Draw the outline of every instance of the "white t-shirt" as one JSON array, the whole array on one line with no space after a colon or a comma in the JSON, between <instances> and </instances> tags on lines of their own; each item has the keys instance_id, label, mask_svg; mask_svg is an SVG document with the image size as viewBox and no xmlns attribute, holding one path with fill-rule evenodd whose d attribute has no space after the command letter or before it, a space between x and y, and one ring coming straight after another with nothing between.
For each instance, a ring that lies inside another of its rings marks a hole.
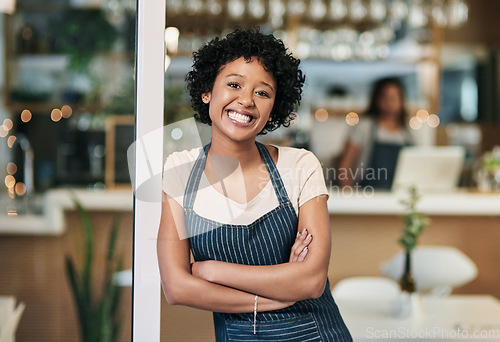
<instances>
[{"instance_id":1,"label":"white t-shirt","mask_svg":"<svg viewBox=\"0 0 500 342\"><path fill-rule=\"evenodd\" d=\"M207 177L203 171L200 181L193 208L198 215L224 224L247 225L278 206L279 203L271 181L269 180L261 192L247 203L238 203L228 198L214 188L210 183ZM290 200L297 214L300 206L309 200L319 195L328 194L320 162L312 153L304 149L274 146L278 148L278 157L276 165ZM163 191L183 206L183 200L186 187L191 170L201 150L199 147L188 151L175 152L168 156L164 166L163 181ZM239 168L235 167L233 172L238 172Z\"/></svg>"}]
</instances>

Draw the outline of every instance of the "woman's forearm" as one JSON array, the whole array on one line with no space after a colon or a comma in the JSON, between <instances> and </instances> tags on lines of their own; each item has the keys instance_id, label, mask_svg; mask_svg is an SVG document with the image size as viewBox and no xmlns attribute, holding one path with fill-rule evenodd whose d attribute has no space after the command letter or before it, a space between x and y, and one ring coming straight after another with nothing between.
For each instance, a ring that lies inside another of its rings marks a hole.
<instances>
[{"instance_id":1,"label":"woman's forearm","mask_svg":"<svg viewBox=\"0 0 500 342\"><path fill-rule=\"evenodd\" d=\"M186 274L175 282L171 282L164 287L165 295L169 304L177 305L185 305L199 309L217 312L236 313L250 313L254 311L254 306L255 294L216 284ZM257 307L259 312L276 310L288 307L294 303L292 302L278 301L263 297L259 297Z\"/></svg>"},{"instance_id":2,"label":"woman's forearm","mask_svg":"<svg viewBox=\"0 0 500 342\"><path fill-rule=\"evenodd\" d=\"M319 297L323 291L326 281L326 270L323 272L306 260L304 262L298 263L288 263L266 266L256 266L244 265L215 261L206 261L196 266L203 269L198 274L194 274L214 283L238 289L247 292L255 293L265 297L271 298L282 301L296 301Z\"/></svg>"}]
</instances>

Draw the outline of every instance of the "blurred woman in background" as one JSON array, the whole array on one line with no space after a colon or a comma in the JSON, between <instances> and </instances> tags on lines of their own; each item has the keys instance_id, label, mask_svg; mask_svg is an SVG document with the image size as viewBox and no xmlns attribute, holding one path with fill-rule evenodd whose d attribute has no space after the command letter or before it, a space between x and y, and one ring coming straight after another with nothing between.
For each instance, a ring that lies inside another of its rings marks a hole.
<instances>
[{"instance_id":1,"label":"blurred woman in background","mask_svg":"<svg viewBox=\"0 0 500 342\"><path fill-rule=\"evenodd\" d=\"M342 187L358 184L365 187L370 186L376 189L390 189L392 185L398 156L402 147L412 145L413 139L406 127L407 113L405 107L405 97L402 83L396 78L384 78L374 84L370 102L364 118L354 128L350 135L339 163L339 182Z\"/></svg>"}]
</instances>

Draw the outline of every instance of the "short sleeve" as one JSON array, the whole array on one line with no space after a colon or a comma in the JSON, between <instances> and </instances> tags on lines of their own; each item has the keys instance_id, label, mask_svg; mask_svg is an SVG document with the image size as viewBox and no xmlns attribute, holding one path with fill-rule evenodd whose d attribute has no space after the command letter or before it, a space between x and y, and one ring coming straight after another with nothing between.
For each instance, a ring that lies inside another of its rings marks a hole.
<instances>
[{"instance_id":1,"label":"short sleeve","mask_svg":"<svg viewBox=\"0 0 500 342\"><path fill-rule=\"evenodd\" d=\"M307 151L297 162L297 170L299 173L300 187L298 197L298 205L299 207L311 199L321 195L328 195L328 190L326 186L322 167L316 156L311 152Z\"/></svg>"},{"instance_id":2,"label":"short sleeve","mask_svg":"<svg viewBox=\"0 0 500 342\"><path fill-rule=\"evenodd\" d=\"M162 187L164 192L175 200L182 206L183 204L183 199L189 175L194 164L196 157L195 153L199 154L199 150L195 151L190 151L174 152L168 156L165 162L163 170Z\"/></svg>"},{"instance_id":3,"label":"short sleeve","mask_svg":"<svg viewBox=\"0 0 500 342\"><path fill-rule=\"evenodd\" d=\"M349 137L349 141L354 144L362 148L366 148L366 147L370 142L369 140L371 136L371 120L364 119L360 121L357 125L353 127L350 133Z\"/></svg>"}]
</instances>

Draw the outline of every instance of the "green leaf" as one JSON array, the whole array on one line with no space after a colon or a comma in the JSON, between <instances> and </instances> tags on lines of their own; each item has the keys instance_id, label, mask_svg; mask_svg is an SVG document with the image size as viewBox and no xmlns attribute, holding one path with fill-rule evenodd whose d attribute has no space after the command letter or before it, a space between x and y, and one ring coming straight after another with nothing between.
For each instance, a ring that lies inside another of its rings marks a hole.
<instances>
[{"instance_id":1,"label":"green leaf","mask_svg":"<svg viewBox=\"0 0 500 342\"><path fill-rule=\"evenodd\" d=\"M78 318L80 322L80 328L83 336L85 336L87 332L88 320L88 307L87 303L83 297L81 291L79 284L79 278L75 269L73 262L67 257L65 258L66 270L69 279L75 303L77 310Z\"/></svg>"},{"instance_id":2,"label":"green leaf","mask_svg":"<svg viewBox=\"0 0 500 342\"><path fill-rule=\"evenodd\" d=\"M91 290L92 282L92 264L94 256L94 237L91 222L87 212L78 200L73 199L81 220L83 235L83 252L81 270L81 274L78 273L74 264L70 258L66 256L66 270L77 308L82 336L82 342L115 342L118 335L120 325L116 318L121 290L121 288L113 284L112 277L114 273L122 268L122 259L116 257L116 244L118 233L119 221L114 218L110 233L105 258L105 275L103 283L102 297L94 298Z\"/></svg>"},{"instance_id":3,"label":"green leaf","mask_svg":"<svg viewBox=\"0 0 500 342\"><path fill-rule=\"evenodd\" d=\"M404 206L407 213L403 216L404 226L401 232L401 237L398 241L405 249L406 251L410 251L415 248L419 237L425 228L430 222L426 215L416 210L416 207L420 199L420 195L415 187L410 187L408 190L408 200L401 200L400 203Z\"/></svg>"}]
</instances>

